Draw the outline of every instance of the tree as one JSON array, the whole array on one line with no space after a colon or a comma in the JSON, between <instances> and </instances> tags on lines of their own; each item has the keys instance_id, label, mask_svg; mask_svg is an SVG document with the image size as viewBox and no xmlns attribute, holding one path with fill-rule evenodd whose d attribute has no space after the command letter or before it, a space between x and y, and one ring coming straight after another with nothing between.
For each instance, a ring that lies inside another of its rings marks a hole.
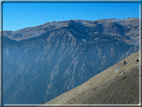
<instances>
[{"instance_id":1,"label":"tree","mask_svg":"<svg viewBox=\"0 0 142 107\"><path fill-rule=\"evenodd\" d=\"M124 65L126 65L126 61L124 61Z\"/></svg>"},{"instance_id":2,"label":"tree","mask_svg":"<svg viewBox=\"0 0 142 107\"><path fill-rule=\"evenodd\" d=\"M136 61L137 62L139 62L138 58Z\"/></svg>"},{"instance_id":3,"label":"tree","mask_svg":"<svg viewBox=\"0 0 142 107\"><path fill-rule=\"evenodd\" d=\"M68 88L67 87L66 92L68 92Z\"/></svg>"}]
</instances>

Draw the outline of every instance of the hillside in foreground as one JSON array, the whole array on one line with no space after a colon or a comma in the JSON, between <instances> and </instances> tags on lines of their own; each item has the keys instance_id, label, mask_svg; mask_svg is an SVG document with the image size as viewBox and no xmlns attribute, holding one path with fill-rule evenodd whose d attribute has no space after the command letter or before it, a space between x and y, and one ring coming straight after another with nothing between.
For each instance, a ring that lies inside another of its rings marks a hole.
<instances>
[{"instance_id":1,"label":"hillside in foreground","mask_svg":"<svg viewBox=\"0 0 142 107\"><path fill-rule=\"evenodd\" d=\"M102 72L90 79L86 82L79 86L73 89L66 92L52 100L46 103L47 104L139 104L139 68L140 64L138 63L141 62L136 60L139 59L139 51L129 56L123 60L111 67ZM124 64L124 61L126 61L126 64Z\"/></svg>"}]
</instances>

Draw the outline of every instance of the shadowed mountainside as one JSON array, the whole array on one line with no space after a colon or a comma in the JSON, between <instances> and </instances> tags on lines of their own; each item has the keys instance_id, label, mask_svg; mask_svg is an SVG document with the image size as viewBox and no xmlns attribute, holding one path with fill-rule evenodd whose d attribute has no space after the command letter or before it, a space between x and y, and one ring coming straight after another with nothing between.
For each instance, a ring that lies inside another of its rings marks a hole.
<instances>
[{"instance_id":1,"label":"shadowed mountainside","mask_svg":"<svg viewBox=\"0 0 142 107\"><path fill-rule=\"evenodd\" d=\"M90 79L86 82L75 88L67 92L48 102L46 103L49 104L139 104L139 68L140 64L135 60L139 59L139 51L133 54L116 64L97 75ZM127 62L125 66L124 64L124 60L125 61Z\"/></svg>"}]
</instances>

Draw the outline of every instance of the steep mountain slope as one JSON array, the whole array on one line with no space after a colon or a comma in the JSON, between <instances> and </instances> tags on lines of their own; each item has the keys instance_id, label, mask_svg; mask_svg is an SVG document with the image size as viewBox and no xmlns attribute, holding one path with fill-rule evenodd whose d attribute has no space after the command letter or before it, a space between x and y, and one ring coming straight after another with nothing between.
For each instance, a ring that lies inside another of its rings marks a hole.
<instances>
[{"instance_id":1,"label":"steep mountain slope","mask_svg":"<svg viewBox=\"0 0 142 107\"><path fill-rule=\"evenodd\" d=\"M140 63L136 61L139 59L139 51L137 52L133 54L116 64L97 75L90 79L86 82L75 88L69 91L46 103L47 104L139 104L139 71ZM128 62L124 65L124 61Z\"/></svg>"},{"instance_id":2,"label":"steep mountain slope","mask_svg":"<svg viewBox=\"0 0 142 107\"><path fill-rule=\"evenodd\" d=\"M22 29L14 32L8 31L3 32L3 99L4 103L12 104L15 103L22 104L31 103L38 104L44 101L45 102L54 98L64 92L68 89L69 90L83 83L95 75L118 62L138 50L138 40L137 42L138 34L138 27L139 22L137 18L132 18L120 20L116 19L112 19L93 21L77 20L73 20L57 22L49 22L39 26ZM130 35L130 32L133 32L133 35ZM131 25L130 29L127 25ZM124 30L129 28L129 31Z\"/></svg>"}]
</instances>

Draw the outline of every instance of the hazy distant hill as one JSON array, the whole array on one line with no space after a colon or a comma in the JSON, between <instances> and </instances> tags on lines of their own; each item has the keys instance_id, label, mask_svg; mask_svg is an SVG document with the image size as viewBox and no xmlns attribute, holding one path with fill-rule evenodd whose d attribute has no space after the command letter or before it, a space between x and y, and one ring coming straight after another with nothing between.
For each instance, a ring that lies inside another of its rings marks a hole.
<instances>
[{"instance_id":1,"label":"hazy distant hill","mask_svg":"<svg viewBox=\"0 0 142 107\"><path fill-rule=\"evenodd\" d=\"M88 80L88 81L73 89L67 92L48 102L46 103L49 104L139 104L139 71L140 63L136 61L139 60L139 51L133 54L116 64L102 72ZM126 61L126 63L124 66L124 61Z\"/></svg>"},{"instance_id":2,"label":"hazy distant hill","mask_svg":"<svg viewBox=\"0 0 142 107\"><path fill-rule=\"evenodd\" d=\"M39 26L22 29L14 32L12 31L4 31L3 34L3 99L4 103L19 103L23 104L28 103L37 103L46 102L54 98L63 93L68 89L69 90L78 86L97 74L120 61L138 50L139 30L139 18L129 18L127 19L105 19L93 21L81 20L58 21L50 22L44 24Z\"/></svg>"}]
</instances>

